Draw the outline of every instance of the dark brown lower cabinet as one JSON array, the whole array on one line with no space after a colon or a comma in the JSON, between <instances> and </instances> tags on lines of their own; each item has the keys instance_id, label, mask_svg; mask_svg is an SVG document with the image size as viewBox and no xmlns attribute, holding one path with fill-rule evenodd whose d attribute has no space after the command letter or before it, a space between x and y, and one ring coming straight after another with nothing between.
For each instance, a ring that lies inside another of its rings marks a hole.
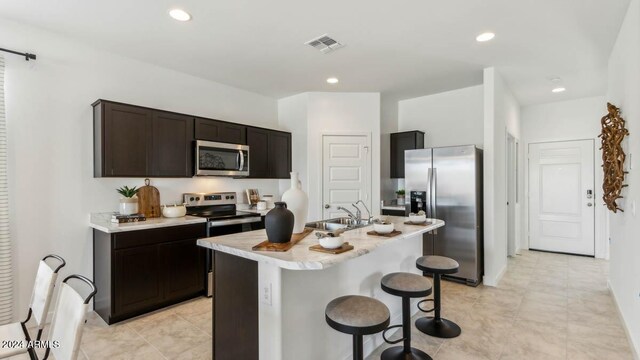
<instances>
[{"instance_id":1,"label":"dark brown lower cabinet","mask_svg":"<svg viewBox=\"0 0 640 360\"><path fill-rule=\"evenodd\" d=\"M94 310L109 324L117 322L182 301L199 296L204 295L205 285L205 250L196 244L197 239L207 236L205 224L188 225L108 234L94 229L94 280L98 291L94 303Z\"/></svg>"},{"instance_id":2,"label":"dark brown lower cabinet","mask_svg":"<svg viewBox=\"0 0 640 360\"><path fill-rule=\"evenodd\" d=\"M214 280L213 315L213 339L212 343L214 360L259 360L259 336L258 321L259 315L258 292L258 263L254 261L221 252L214 251Z\"/></svg>"}]
</instances>

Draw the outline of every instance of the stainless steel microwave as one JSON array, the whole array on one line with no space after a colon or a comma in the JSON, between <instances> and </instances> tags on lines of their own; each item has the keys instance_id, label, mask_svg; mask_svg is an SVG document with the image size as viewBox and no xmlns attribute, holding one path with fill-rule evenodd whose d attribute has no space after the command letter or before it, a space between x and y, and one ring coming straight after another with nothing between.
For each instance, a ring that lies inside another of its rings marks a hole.
<instances>
[{"instance_id":1,"label":"stainless steel microwave","mask_svg":"<svg viewBox=\"0 0 640 360\"><path fill-rule=\"evenodd\" d=\"M249 146L205 141L196 141L195 150L195 176L220 176L243 177L249 175Z\"/></svg>"}]
</instances>

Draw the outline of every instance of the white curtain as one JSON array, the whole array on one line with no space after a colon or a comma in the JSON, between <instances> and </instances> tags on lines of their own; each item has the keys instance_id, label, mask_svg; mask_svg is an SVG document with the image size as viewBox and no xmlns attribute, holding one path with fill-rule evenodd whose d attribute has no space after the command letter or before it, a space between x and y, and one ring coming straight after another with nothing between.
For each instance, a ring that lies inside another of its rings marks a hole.
<instances>
[{"instance_id":1,"label":"white curtain","mask_svg":"<svg viewBox=\"0 0 640 360\"><path fill-rule=\"evenodd\" d=\"M0 54L0 324L5 324L13 321L13 293L12 270L11 247L9 225L8 196L7 165L7 136L5 112L4 89L4 70L5 66L4 59Z\"/></svg>"}]
</instances>

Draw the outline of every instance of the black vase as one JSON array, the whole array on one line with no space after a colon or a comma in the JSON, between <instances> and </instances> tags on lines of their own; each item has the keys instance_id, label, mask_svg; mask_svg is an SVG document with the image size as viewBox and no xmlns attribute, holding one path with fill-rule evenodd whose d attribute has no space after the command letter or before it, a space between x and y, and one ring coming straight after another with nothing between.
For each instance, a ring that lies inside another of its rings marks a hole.
<instances>
[{"instance_id":1,"label":"black vase","mask_svg":"<svg viewBox=\"0 0 640 360\"><path fill-rule=\"evenodd\" d=\"M285 243L290 241L293 232L294 224L294 214L288 210L285 202L275 202L275 207L266 214L265 219L265 226L267 235L269 242L276 243Z\"/></svg>"}]
</instances>

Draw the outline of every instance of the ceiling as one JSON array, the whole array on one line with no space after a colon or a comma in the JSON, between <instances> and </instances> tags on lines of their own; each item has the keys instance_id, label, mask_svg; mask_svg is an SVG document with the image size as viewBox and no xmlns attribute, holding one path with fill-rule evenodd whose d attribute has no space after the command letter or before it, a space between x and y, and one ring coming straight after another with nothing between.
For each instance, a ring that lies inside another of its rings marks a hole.
<instances>
[{"instance_id":1,"label":"ceiling","mask_svg":"<svg viewBox=\"0 0 640 360\"><path fill-rule=\"evenodd\" d=\"M69 0L0 0L0 16L29 24L80 40L115 53L277 98L307 91L373 91L399 99L429 94L482 83L482 68L497 66L522 105L605 94L607 61L630 0L404 0L400 1L358 0L327 0L321 1L287 0L254 1L250 0L114 0L104 1ZM325 55L303 43L326 33L347 46ZM173 7L184 8L194 17L183 24L172 19L166 13ZM551 94L552 77L560 77L567 92ZM496 32L495 40L485 43L476 43L475 36L486 31ZM331 76L339 77L339 85L329 85L324 80Z\"/></svg>"}]
</instances>

